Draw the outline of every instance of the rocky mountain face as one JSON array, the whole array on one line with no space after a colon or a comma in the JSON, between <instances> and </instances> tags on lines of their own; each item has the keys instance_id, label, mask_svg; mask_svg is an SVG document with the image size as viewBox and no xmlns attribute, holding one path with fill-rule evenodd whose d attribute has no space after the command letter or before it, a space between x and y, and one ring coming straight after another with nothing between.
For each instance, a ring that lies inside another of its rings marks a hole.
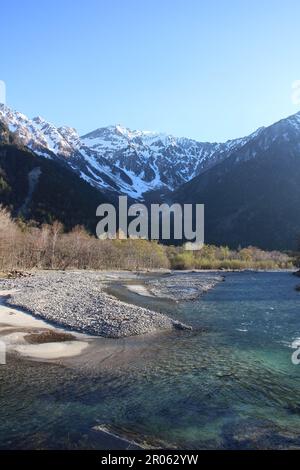
<instances>
[{"instance_id":1,"label":"rocky mountain face","mask_svg":"<svg viewBox=\"0 0 300 470\"><path fill-rule=\"evenodd\" d=\"M103 202L111 202L104 194L80 178L65 165L51 158L42 158L27 148L21 145L17 135L11 134L3 122L0 122L0 205L7 207L13 216L23 218L39 224L46 223L51 224L56 220L62 222L66 229L70 229L77 225L82 225L94 235L98 220L96 216L96 207Z\"/></svg>"},{"instance_id":2,"label":"rocky mountain face","mask_svg":"<svg viewBox=\"0 0 300 470\"><path fill-rule=\"evenodd\" d=\"M0 139L2 143L2 180L11 188L11 193L1 190L0 180L0 203L4 201L4 197L21 200L25 193L18 199L20 188L28 191L28 175L37 166L44 167L36 180L32 197L39 209L38 197L42 194L47 200L47 210L51 212L51 192L55 186L55 174L58 174L60 200L64 198L63 180L68 181L68 190L74 199L76 192L80 209L76 218L78 222L85 217L84 212L80 217L80 210L85 211L80 192L85 195L83 199L89 208L91 219L96 206L93 201L112 200L119 194L125 194L136 200L157 201L163 196L167 202L205 203L205 239L207 243L223 244L234 246L256 245L262 248L294 249L300 233L300 112L271 126L259 129L249 136L224 143L202 143L194 140L150 132L129 130L120 126L111 126L98 129L81 137L70 127L56 127L40 117L31 119L0 104ZM26 154L25 162L34 159L33 165L28 165L22 186L16 184L14 172L21 176L23 165L19 151L20 144ZM48 184L46 176L48 170L52 176L48 198L42 190L41 180ZM68 207L63 206L62 210L67 218ZM43 220L41 211L37 220ZM30 213L30 204L26 203L26 207ZM9 151L3 146L10 146ZM61 204L57 199L56 206Z\"/></svg>"},{"instance_id":3,"label":"rocky mountain face","mask_svg":"<svg viewBox=\"0 0 300 470\"><path fill-rule=\"evenodd\" d=\"M300 112L271 126L262 130L241 148L232 152L229 157L218 164L202 173L189 182L183 185L172 194L172 201L184 203L205 203L205 237L207 243L224 244L232 246L240 246L254 245L268 249L295 249L300 236Z\"/></svg>"},{"instance_id":4,"label":"rocky mountain face","mask_svg":"<svg viewBox=\"0 0 300 470\"><path fill-rule=\"evenodd\" d=\"M59 160L67 165L83 179L93 186L101 190L126 194L134 199L142 199L148 191L172 191L214 165L225 159L235 150L242 148L253 136L221 143L202 143L188 138L178 138L168 135L144 131L134 131L118 126L111 126L98 129L80 138L75 129L68 127L56 127L40 117L30 119L23 114L12 110L4 105L0 105L0 118L8 127L10 131L16 133L21 143L39 155L49 159Z\"/></svg>"}]
</instances>

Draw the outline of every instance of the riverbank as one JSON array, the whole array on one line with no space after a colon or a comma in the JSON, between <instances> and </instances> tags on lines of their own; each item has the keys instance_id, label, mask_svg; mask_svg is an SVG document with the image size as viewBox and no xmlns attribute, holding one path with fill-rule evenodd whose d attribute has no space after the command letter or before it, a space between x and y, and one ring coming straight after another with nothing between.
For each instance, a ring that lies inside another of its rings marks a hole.
<instances>
[{"instance_id":1,"label":"riverbank","mask_svg":"<svg viewBox=\"0 0 300 470\"><path fill-rule=\"evenodd\" d=\"M168 316L148 308L147 302L143 307L135 305L132 299L121 301L122 297L119 293L121 289L144 297L159 298L170 301L193 300L224 279L217 273L175 273L168 270L162 270L158 272L94 271L47 271L15 272L8 278L0 279L0 340L5 343L7 354L13 353L23 357L39 361L68 363L71 365L93 367L97 364L111 366L115 361L129 364L136 352L149 347L154 335L178 330L191 329L191 327ZM121 338L127 338L125 343ZM110 286L114 286L112 293Z\"/></svg>"},{"instance_id":2,"label":"riverbank","mask_svg":"<svg viewBox=\"0 0 300 470\"><path fill-rule=\"evenodd\" d=\"M88 347L88 339L86 335L79 334L75 333L71 334L66 331L53 326L41 319L35 318L27 313L23 312L19 309L13 308L6 304L6 300L15 293L9 290L7 291L0 291L0 339L5 345L6 353L16 353L21 356L39 360L53 360L72 357L80 354Z\"/></svg>"},{"instance_id":3,"label":"riverbank","mask_svg":"<svg viewBox=\"0 0 300 470\"><path fill-rule=\"evenodd\" d=\"M13 279L1 280L0 289L14 289L6 302L12 307L22 308L36 317L41 318L55 326L60 326L85 334L113 338L117 338L152 333L160 331L176 329L184 330L190 327L163 314L144 308L128 304L110 296L105 291L106 283L116 278L116 274L86 271L40 271L31 276ZM127 278L123 273L123 279Z\"/></svg>"},{"instance_id":4,"label":"riverbank","mask_svg":"<svg viewBox=\"0 0 300 470\"><path fill-rule=\"evenodd\" d=\"M146 290L148 295L167 299L175 301L185 301L194 300L201 296L216 286L220 282L225 281L225 275L213 272L192 272L186 273L176 272L172 272L158 278L150 279L144 281ZM136 291L142 295L146 293L140 288Z\"/></svg>"}]
</instances>

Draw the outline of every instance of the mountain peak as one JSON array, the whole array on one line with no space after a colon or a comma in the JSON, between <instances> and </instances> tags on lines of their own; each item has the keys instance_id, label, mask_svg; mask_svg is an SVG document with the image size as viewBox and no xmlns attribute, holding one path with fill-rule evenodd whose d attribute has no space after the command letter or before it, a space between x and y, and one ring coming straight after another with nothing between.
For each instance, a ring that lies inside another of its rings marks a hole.
<instances>
[{"instance_id":1,"label":"mountain peak","mask_svg":"<svg viewBox=\"0 0 300 470\"><path fill-rule=\"evenodd\" d=\"M266 128L260 128L248 136L221 143L208 143L186 138L178 138L171 135L151 131L133 130L120 124L99 128L81 137L74 128L67 126L57 127L40 116L30 119L23 114L13 111L7 105L0 104L0 117L10 130L17 133L22 143L35 152L44 157L58 159L70 165L71 170L77 173L90 184L100 189L127 194L136 199L142 198L144 193L158 189L173 190L228 158L235 152L238 161L256 158L261 149L267 150L275 141L296 142L300 133L300 112Z\"/></svg>"},{"instance_id":2,"label":"mountain peak","mask_svg":"<svg viewBox=\"0 0 300 470\"><path fill-rule=\"evenodd\" d=\"M44 118L40 116L37 116L32 119L35 123L40 124L46 123L47 122Z\"/></svg>"},{"instance_id":3,"label":"mountain peak","mask_svg":"<svg viewBox=\"0 0 300 470\"><path fill-rule=\"evenodd\" d=\"M288 120L289 122L293 122L292 123L297 125L300 131L300 111L295 114L289 117Z\"/></svg>"},{"instance_id":4,"label":"mountain peak","mask_svg":"<svg viewBox=\"0 0 300 470\"><path fill-rule=\"evenodd\" d=\"M128 128L125 127L120 124L116 124L115 126L115 130L120 133L126 135L131 132Z\"/></svg>"}]
</instances>

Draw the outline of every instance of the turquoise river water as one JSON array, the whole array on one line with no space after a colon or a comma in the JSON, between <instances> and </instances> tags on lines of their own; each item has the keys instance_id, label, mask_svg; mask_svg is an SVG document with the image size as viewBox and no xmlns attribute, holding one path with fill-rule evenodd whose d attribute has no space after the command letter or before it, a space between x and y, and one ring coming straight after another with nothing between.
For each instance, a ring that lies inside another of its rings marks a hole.
<instances>
[{"instance_id":1,"label":"turquoise river water","mask_svg":"<svg viewBox=\"0 0 300 470\"><path fill-rule=\"evenodd\" d=\"M180 302L140 296L116 285L110 287L124 300L162 311L194 327L193 331L168 333L137 340L127 362L113 358L107 366L82 367L74 365L41 363L11 358L6 366L0 366L0 449L48 448L65 449L95 448L118 448L118 442L92 429L97 425L105 425L116 434L128 436L140 442L144 441L153 446L186 449L245 449L268 448L300 448L300 365L294 365L291 360L293 340L300 337L300 293L293 290L298 280L288 272L266 273L226 273L226 279L198 300ZM187 276L198 276L192 273Z\"/></svg>"}]
</instances>

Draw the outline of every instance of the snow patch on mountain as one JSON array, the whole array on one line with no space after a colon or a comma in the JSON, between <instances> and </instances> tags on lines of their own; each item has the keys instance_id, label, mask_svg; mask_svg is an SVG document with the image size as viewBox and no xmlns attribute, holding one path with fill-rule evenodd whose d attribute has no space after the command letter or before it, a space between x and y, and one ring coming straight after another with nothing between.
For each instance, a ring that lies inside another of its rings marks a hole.
<instances>
[{"instance_id":1,"label":"snow patch on mountain","mask_svg":"<svg viewBox=\"0 0 300 470\"><path fill-rule=\"evenodd\" d=\"M81 137L74 128L66 126L56 127L40 116L30 119L26 116L2 104L0 104L0 120L4 121L11 131L17 134L19 141L40 156L59 160L91 185L101 190L126 194L135 199L142 199L145 193L155 190L173 190L235 153L237 160L255 158L259 149L254 150L247 145L257 139L259 148L264 150L279 138L289 140L294 132L299 137L300 129L300 113L267 128L260 128L249 136L221 143L206 143L182 137L178 138L171 135L148 131L132 130L120 125L99 128ZM273 129L278 126L278 132Z\"/></svg>"}]
</instances>

